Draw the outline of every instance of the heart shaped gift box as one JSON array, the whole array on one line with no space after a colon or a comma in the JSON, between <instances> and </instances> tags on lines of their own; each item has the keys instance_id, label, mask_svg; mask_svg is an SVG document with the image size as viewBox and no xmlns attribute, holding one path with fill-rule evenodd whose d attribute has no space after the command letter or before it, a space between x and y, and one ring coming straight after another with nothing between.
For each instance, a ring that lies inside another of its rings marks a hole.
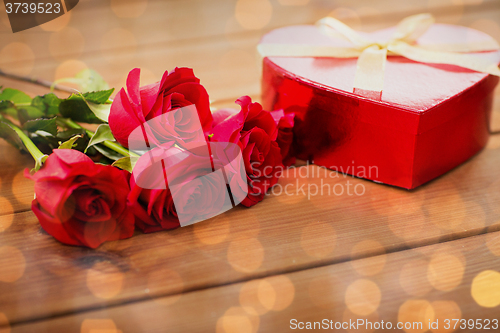
<instances>
[{"instance_id":1,"label":"heart shaped gift box","mask_svg":"<svg viewBox=\"0 0 500 333\"><path fill-rule=\"evenodd\" d=\"M294 139L292 150L297 157L331 169L362 178L409 189L414 188L443 174L464 162L480 151L488 141L494 87L498 82L498 77L447 64L433 64L416 62L400 56L388 56L386 60L382 94L376 98L353 94L357 58L270 56L263 59L262 100L267 110L284 109L286 113L295 113ZM353 44L345 40L326 35L315 26L290 26L271 31L262 38L261 44L274 44L346 47ZM475 30L459 26L440 24L432 24L425 33L418 38L417 44L427 45L475 43L491 40L490 36ZM364 36L378 40L386 40L393 35L395 27L368 34L360 33ZM500 51L474 53L476 57L485 58L497 64L500 60Z\"/></svg>"}]
</instances>

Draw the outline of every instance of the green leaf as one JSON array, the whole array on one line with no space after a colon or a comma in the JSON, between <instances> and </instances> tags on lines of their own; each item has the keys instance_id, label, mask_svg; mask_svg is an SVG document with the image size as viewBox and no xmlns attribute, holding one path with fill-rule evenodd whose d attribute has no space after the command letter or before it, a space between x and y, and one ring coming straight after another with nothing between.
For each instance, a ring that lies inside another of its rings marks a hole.
<instances>
[{"instance_id":1,"label":"green leaf","mask_svg":"<svg viewBox=\"0 0 500 333\"><path fill-rule=\"evenodd\" d=\"M97 91L82 93L83 97L89 102L97 104L102 104L106 103L113 92L115 88L111 88L113 89Z\"/></svg>"},{"instance_id":2,"label":"green leaf","mask_svg":"<svg viewBox=\"0 0 500 333\"><path fill-rule=\"evenodd\" d=\"M109 159L115 161L123 157L124 156L102 145L94 145L93 148L94 148L100 153Z\"/></svg>"},{"instance_id":3,"label":"green leaf","mask_svg":"<svg viewBox=\"0 0 500 333\"><path fill-rule=\"evenodd\" d=\"M58 132L56 137L61 141L66 141L76 135L80 135L85 136L86 132L85 129L81 128L74 129L72 128L62 131L60 131Z\"/></svg>"},{"instance_id":4,"label":"green leaf","mask_svg":"<svg viewBox=\"0 0 500 333\"><path fill-rule=\"evenodd\" d=\"M49 116L53 115L57 115L59 112L59 107L62 100L58 98L55 94L51 93L50 93L43 96L42 96L44 104L46 105L46 108L45 113Z\"/></svg>"},{"instance_id":5,"label":"green leaf","mask_svg":"<svg viewBox=\"0 0 500 333\"><path fill-rule=\"evenodd\" d=\"M71 149L74 147L76 147L75 141L78 139L84 137L81 135L76 135L70 139L69 140L64 142L59 145L58 149Z\"/></svg>"},{"instance_id":6,"label":"green leaf","mask_svg":"<svg viewBox=\"0 0 500 333\"><path fill-rule=\"evenodd\" d=\"M49 156L44 154L40 151L23 131L11 123L0 122L0 136L10 143L19 149L27 151L31 154L35 161L35 166L30 172L35 172L39 170L47 158Z\"/></svg>"},{"instance_id":7,"label":"green leaf","mask_svg":"<svg viewBox=\"0 0 500 333\"><path fill-rule=\"evenodd\" d=\"M88 148L102 142L107 141L115 141L115 139L112 133L108 124L101 124L97 129L92 137L91 137L87 147L84 152L86 152Z\"/></svg>"},{"instance_id":8,"label":"green leaf","mask_svg":"<svg viewBox=\"0 0 500 333\"><path fill-rule=\"evenodd\" d=\"M87 102L88 107L89 107L95 116L99 119L104 122L108 122L110 111L111 105L109 104L96 104L89 102Z\"/></svg>"},{"instance_id":9,"label":"green leaf","mask_svg":"<svg viewBox=\"0 0 500 333\"><path fill-rule=\"evenodd\" d=\"M59 108L61 114L66 117L78 122L93 123L98 123L107 122L109 116L110 106L109 104L102 104L106 102L113 91L113 89L105 91L88 93L84 94L79 93L77 94L73 94L68 98L62 101L61 102Z\"/></svg>"},{"instance_id":10,"label":"green leaf","mask_svg":"<svg viewBox=\"0 0 500 333\"><path fill-rule=\"evenodd\" d=\"M14 130L13 128L6 123L2 122L0 122L0 137L4 139L18 149L23 150L25 150L25 147L21 140L19 136Z\"/></svg>"},{"instance_id":11,"label":"green leaf","mask_svg":"<svg viewBox=\"0 0 500 333\"><path fill-rule=\"evenodd\" d=\"M61 101L60 105L59 110L62 116L73 120L78 122L91 123L102 123L102 120L96 117L85 101L81 98L71 98L75 95L72 95L71 97L65 100Z\"/></svg>"},{"instance_id":12,"label":"green leaf","mask_svg":"<svg viewBox=\"0 0 500 333\"><path fill-rule=\"evenodd\" d=\"M4 101L0 101L0 112L11 116L16 117L18 116L17 111L17 110L15 107L14 103L8 100L2 100Z\"/></svg>"},{"instance_id":13,"label":"green leaf","mask_svg":"<svg viewBox=\"0 0 500 333\"><path fill-rule=\"evenodd\" d=\"M118 167L119 168L130 172L131 174L133 171L133 169L138 159L138 157L125 157L121 158L112 163L112 166Z\"/></svg>"},{"instance_id":14,"label":"green leaf","mask_svg":"<svg viewBox=\"0 0 500 333\"><path fill-rule=\"evenodd\" d=\"M56 118L53 118L49 119L40 119L30 120L25 123L24 122L23 129L29 132L44 131L49 133L53 136L57 136L57 131Z\"/></svg>"},{"instance_id":15,"label":"green leaf","mask_svg":"<svg viewBox=\"0 0 500 333\"><path fill-rule=\"evenodd\" d=\"M99 73L94 70L90 69L85 69L77 73L75 77L71 78L66 78L60 79L54 82L54 85L63 82L73 83L79 85L81 91L84 92L96 91L109 89L109 86Z\"/></svg>"},{"instance_id":16,"label":"green leaf","mask_svg":"<svg viewBox=\"0 0 500 333\"><path fill-rule=\"evenodd\" d=\"M44 100L42 96L36 96L32 99L31 104L31 106L36 108L43 112L45 115L47 107L44 102Z\"/></svg>"},{"instance_id":17,"label":"green leaf","mask_svg":"<svg viewBox=\"0 0 500 333\"><path fill-rule=\"evenodd\" d=\"M24 106L22 107L18 107L18 118L22 125L23 124L28 121L31 120L37 119L42 117L46 114L41 110L36 107L30 106Z\"/></svg>"},{"instance_id":18,"label":"green leaf","mask_svg":"<svg viewBox=\"0 0 500 333\"><path fill-rule=\"evenodd\" d=\"M0 102L0 111L10 108L12 108L14 107L14 103L12 101L8 100L3 100L1 101Z\"/></svg>"},{"instance_id":19,"label":"green leaf","mask_svg":"<svg viewBox=\"0 0 500 333\"><path fill-rule=\"evenodd\" d=\"M3 101L8 100L16 104L27 104L31 103L32 99L28 95L21 91L15 89L9 88L5 88L0 94L0 101Z\"/></svg>"}]
</instances>

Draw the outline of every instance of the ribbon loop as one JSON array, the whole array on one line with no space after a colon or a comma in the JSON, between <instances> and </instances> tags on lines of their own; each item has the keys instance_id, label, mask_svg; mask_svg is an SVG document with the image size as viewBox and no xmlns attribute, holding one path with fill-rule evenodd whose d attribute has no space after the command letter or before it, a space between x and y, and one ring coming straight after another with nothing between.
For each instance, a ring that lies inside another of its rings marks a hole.
<instances>
[{"instance_id":1,"label":"ribbon loop","mask_svg":"<svg viewBox=\"0 0 500 333\"><path fill-rule=\"evenodd\" d=\"M397 40L404 41L411 44L415 42L420 36L424 34L435 21L432 15L428 14L417 14L405 18L398 24L395 32L392 39L393 41Z\"/></svg>"},{"instance_id":2,"label":"ribbon loop","mask_svg":"<svg viewBox=\"0 0 500 333\"><path fill-rule=\"evenodd\" d=\"M316 23L324 34L328 35L331 37L341 37L349 41L356 46L364 49L373 42L362 37L359 33L340 21L331 17L325 17Z\"/></svg>"},{"instance_id":3,"label":"ribbon loop","mask_svg":"<svg viewBox=\"0 0 500 333\"><path fill-rule=\"evenodd\" d=\"M434 23L434 18L429 14L419 14L405 18L397 25L395 33L389 41L380 42L368 39L338 20L328 17L318 20L317 25L323 33L333 38L341 38L353 43L352 47L319 46L315 45L273 44L259 44L258 50L263 57L272 56L295 57L313 57L358 58L353 92L371 98L380 100L384 78L384 71L387 54L392 55L399 55L418 62L454 65L480 72L500 76L499 65L484 57L472 54L466 54L457 52L470 52L491 51L500 49L499 44L491 38L476 42L447 44L425 45L415 44L419 37L423 35Z\"/></svg>"}]
</instances>

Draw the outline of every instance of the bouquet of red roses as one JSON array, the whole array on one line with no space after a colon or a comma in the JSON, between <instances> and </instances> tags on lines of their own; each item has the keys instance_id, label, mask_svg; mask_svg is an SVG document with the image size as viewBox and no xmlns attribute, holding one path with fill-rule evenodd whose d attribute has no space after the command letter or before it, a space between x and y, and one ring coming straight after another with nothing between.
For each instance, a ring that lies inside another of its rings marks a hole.
<instances>
[{"instance_id":1,"label":"bouquet of red roses","mask_svg":"<svg viewBox=\"0 0 500 333\"><path fill-rule=\"evenodd\" d=\"M268 190L276 184L284 167L294 163L289 150L292 140L293 115L284 115L282 110L268 112L245 95L236 101L240 109L222 109L212 113L207 92L190 68L176 68L170 72L165 72L160 82L140 87L140 69L131 70L127 79L126 89L122 88L111 102L112 89L108 89L95 72L86 71L87 81L79 77L83 92L77 92L63 100L52 93L32 98L17 90L6 88L0 92L0 136L20 149L29 152L35 160L35 167L24 174L35 181L35 197L31 206L43 229L62 243L96 248L104 242L132 237L136 227L146 233L175 228L204 220L219 214L239 204L249 207L263 200ZM99 124L94 132L85 124Z\"/></svg>"}]
</instances>

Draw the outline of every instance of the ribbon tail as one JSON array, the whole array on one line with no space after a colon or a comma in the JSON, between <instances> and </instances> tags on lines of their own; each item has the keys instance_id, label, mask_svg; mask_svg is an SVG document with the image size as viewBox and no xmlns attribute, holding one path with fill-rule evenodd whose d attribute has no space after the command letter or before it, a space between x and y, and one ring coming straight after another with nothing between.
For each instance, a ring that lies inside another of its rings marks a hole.
<instances>
[{"instance_id":1,"label":"ribbon tail","mask_svg":"<svg viewBox=\"0 0 500 333\"><path fill-rule=\"evenodd\" d=\"M359 33L340 21L334 18L330 17L325 17L317 22L316 25L320 28L323 33L332 37L341 37L359 47L363 47L371 44L371 41L361 36Z\"/></svg>"},{"instance_id":2,"label":"ribbon tail","mask_svg":"<svg viewBox=\"0 0 500 333\"><path fill-rule=\"evenodd\" d=\"M396 32L393 37L394 40L403 40L409 42L413 42L417 40L421 35L423 35L434 22L434 17L430 14L425 13L421 14L414 15L407 17L400 22L397 26Z\"/></svg>"},{"instance_id":3,"label":"ribbon tail","mask_svg":"<svg viewBox=\"0 0 500 333\"><path fill-rule=\"evenodd\" d=\"M262 57L269 57L273 56L282 57L320 57L343 58L355 58L359 56L361 52L357 48L352 48L328 46L323 46L292 44L282 44L264 43L258 45L257 49Z\"/></svg>"},{"instance_id":4,"label":"ribbon tail","mask_svg":"<svg viewBox=\"0 0 500 333\"><path fill-rule=\"evenodd\" d=\"M393 42L388 46L388 50L394 53L405 57L414 61L426 63L444 64L455 65L464 68L497 76L500 76L500 70L497 63L493 63L489 60L473 54L467 54L430 50L419 47L413 46L403 42Z\"/></svg>"},{"instance_id":5,"label":"ribbon tail","mask_svg":"<svg viewBox=\"0 0 500 333\"><path fill-rule=\"evenodd\" d=\"M354 93L375 100L381 100L382 90L383 90L385 65L387 53L387 49L380 49L375 45L364 50L358 58L354 84Z\"/></svg>"}]
</instances>

